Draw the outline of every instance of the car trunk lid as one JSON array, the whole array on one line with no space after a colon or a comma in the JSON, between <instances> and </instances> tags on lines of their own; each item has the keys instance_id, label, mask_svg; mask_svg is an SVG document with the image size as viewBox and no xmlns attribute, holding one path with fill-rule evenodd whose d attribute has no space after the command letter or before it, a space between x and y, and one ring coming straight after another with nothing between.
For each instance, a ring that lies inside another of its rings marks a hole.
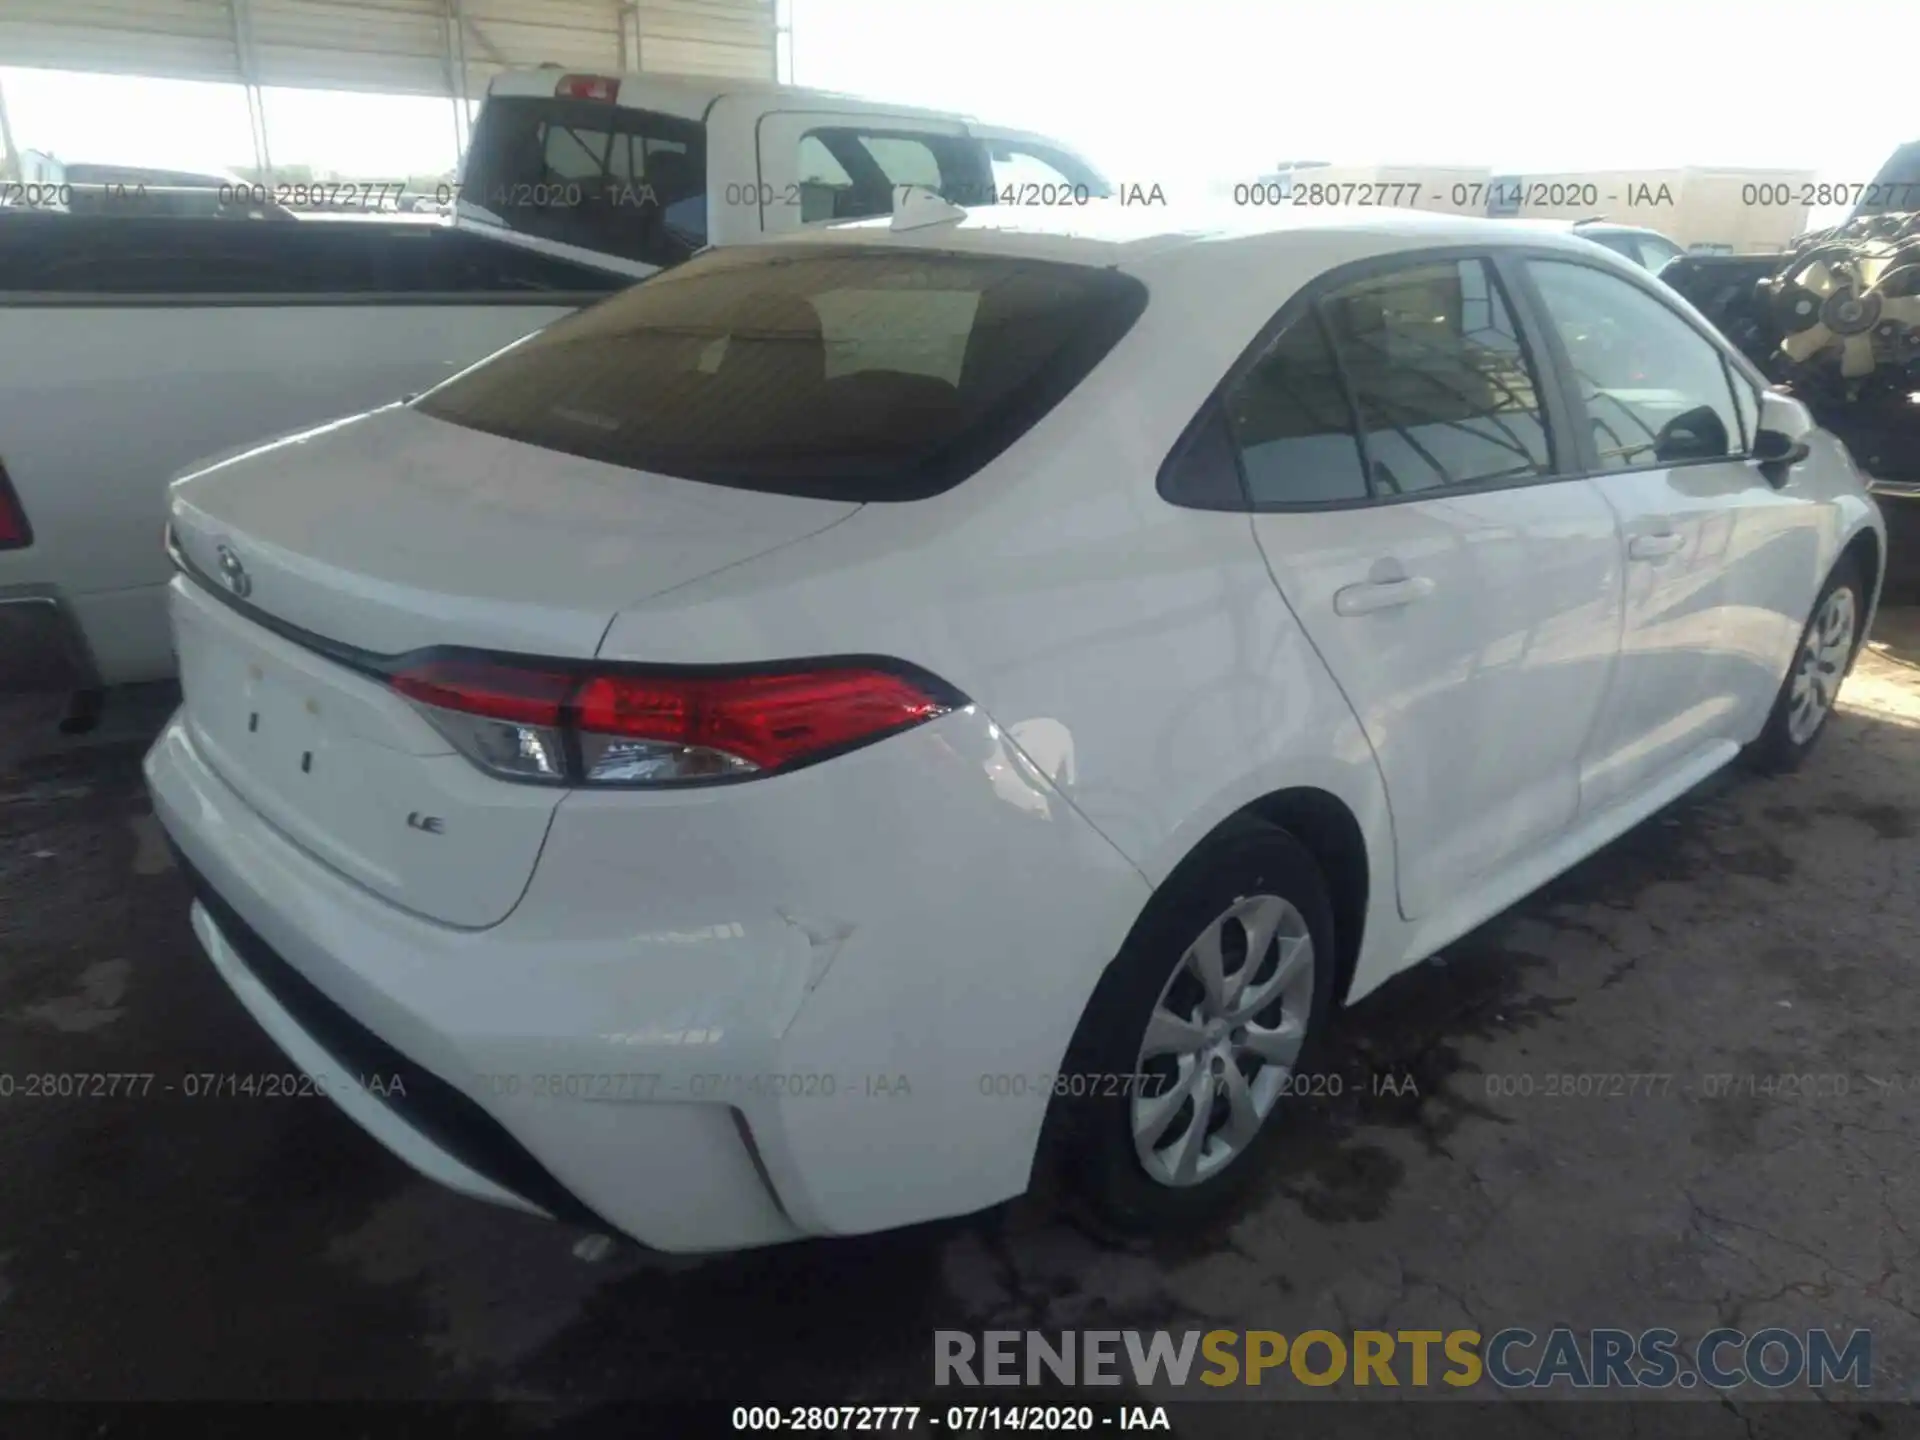
<instances>
[{"instance_id":1,"label":"car trunk lid","mask_svg":"<svg viewBox=\"0 0 1920 1440\"><path fill-rule=\"evenodd\" d=\"M445 646L574 660L592 657L614 615L634 602L816 532L856 511L850 503L728 490L542 450L395 408L264 447L174 483L171 510L172 541L185 573L174 582L172 605L187 722L210 765L253 807L313 856L391 902L446 924L480 928L506 917L529 879L561 788L491 778L465 759L385 677L397 656Z\"/></svg>"}]
</instances>

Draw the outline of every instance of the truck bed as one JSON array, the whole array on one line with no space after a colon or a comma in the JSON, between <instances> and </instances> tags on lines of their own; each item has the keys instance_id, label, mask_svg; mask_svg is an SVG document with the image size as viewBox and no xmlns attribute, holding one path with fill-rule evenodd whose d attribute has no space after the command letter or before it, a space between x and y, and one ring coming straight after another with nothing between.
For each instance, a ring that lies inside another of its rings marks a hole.
<instances>
[{"instance_id":1,"label":"truck bed","mask_svg":"<svg viewBox=\"0 0 1920 1440\"><path fill-rule=\"evenodd\" d=\"M0 462L31 528L32 544L0 551L0 690L55 684L77 687L163 678L174 670L161 596L169 572L161 537L167 481L196 462L415 394L571 311L629 283L629 278L542 256L445 226L404 223L347 225L0 213Z\"/></svg>"}]
</instances>

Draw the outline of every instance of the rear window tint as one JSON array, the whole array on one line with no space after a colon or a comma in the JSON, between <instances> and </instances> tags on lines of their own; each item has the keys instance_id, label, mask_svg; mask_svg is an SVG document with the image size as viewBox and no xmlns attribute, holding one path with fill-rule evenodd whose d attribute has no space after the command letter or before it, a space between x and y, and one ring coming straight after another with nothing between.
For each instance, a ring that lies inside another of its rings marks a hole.
<instances>
[{"instance_id":1,"label":"rear window tint","mask_svg":"<svg viewBox=\"0 0 1920 1440\"><path fill-rule=\"evenodd\" d=\"M707 243L705 127L699 122L604 102L509 96L488 99L478 120L460 190L460 200L483 209L516 232L589 248L663 267L679 264Z\"/></svg>"},{"instance_id":2,"label":"rear window tint","mask_svg":"<svg viewBox=\"0 0 1920 1440\"><path fill-rule=\"evenodd\" d=\"M524 442L634 468L743 488L863 502L919 499L951 487L999 454L1076 387L1137 319L1147 300L1142 284L1110 270L995 256L809 246L713 252L555 325L426 394L416 407L439 418Z\"/></svg>"}]
</instances>

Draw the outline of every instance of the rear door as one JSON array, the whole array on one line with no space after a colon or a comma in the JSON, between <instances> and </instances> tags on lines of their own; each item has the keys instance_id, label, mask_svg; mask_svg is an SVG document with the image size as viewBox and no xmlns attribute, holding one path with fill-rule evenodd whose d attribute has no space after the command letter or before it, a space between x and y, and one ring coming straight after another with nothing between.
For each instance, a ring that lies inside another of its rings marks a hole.
<instances>
[{"instance_id":1,"label":"rear door","mask_svg":"<svg viewBox=\"0 0 1920 1440\"><path fill-rule=\"evenodd\" d=\"M1775 490L1748 456L1758 408L1755 389L1706 333L1665 300L1662 287L1579 257L1534 257L1525 266L1551 324L1548 340L1578 391L1581 464L1619 518L1626 580L1624 629L1617 673L1583 764L1582 802L1591 811L1647 787L1716 747L1750 738L1770 705L1798 638L1817 575L1816 510L1791 490Z\"/></svg>"},{"instance_id":2,"label":"rear door","mask_svg":"<svg viewBox=\"0 0 1920 1440\"><path fill-rule=\"evenodd\" d=\"M1385 776L1394 824L1400 908L1420 919L1568 828L1578 812L1578 761L1617 646L1621 582L1614 517L1591 483L1564 473L1560 395L1542 386L1532 338L1517 324L1506 281L1486 255L1450 253L1394 257L1338 272L1283 311L1284 327L1226 394L1227 418L1238 445L1257 537L1280 588L1357 713Z\"/></svg>"},{"instance_id":3,"label":"rear door","mask_svg":"<svg viewBox=\"0 0 1920 1440\"><path fill-rule=\"evenodd\" d=\"M761 116L755 129L759 160L761 229L770 234L807 226L891 214L900 189L911 186L934 190L955 205L990 204L995 182L984 145L961 122L864 112L776 111Z\"/></svg>"}]
</instances>

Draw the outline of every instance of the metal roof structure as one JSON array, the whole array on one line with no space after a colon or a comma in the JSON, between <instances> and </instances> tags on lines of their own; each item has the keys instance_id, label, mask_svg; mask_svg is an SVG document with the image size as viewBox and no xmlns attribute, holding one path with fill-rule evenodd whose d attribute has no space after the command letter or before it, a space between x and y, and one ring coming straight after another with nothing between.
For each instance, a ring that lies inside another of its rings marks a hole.
<instances>
[{"instance_id":1,"label":"metal roof structure","mask_svg":"<svg viewBox=\"0 0 1920 1440\"><path fill-rule=\"evenodd\" d=\"M455 102L484 95L488 81L501 70L547 64L598 72L665 72L772 81L778 78L782 31L775 0L8 0L0 9L0 65L242 84L247 87L260 158L267 158L260 87L286 87L439 96Z\"/></svg>"},{"instance_id":2,"label":"metal roof structure","mask_svg":"<svg viewBox=\"0 0 1920 1440\"><path fill-rule=\"evenodd\" d=\"M776 24L774 0L9 0L0 10L0 60L9 65L247 84L453 96L459 94L459 71L464 58L468 93L478 95L498 69L553 63L569 68L775 78Z\"/></svg>"}]
</instances>

